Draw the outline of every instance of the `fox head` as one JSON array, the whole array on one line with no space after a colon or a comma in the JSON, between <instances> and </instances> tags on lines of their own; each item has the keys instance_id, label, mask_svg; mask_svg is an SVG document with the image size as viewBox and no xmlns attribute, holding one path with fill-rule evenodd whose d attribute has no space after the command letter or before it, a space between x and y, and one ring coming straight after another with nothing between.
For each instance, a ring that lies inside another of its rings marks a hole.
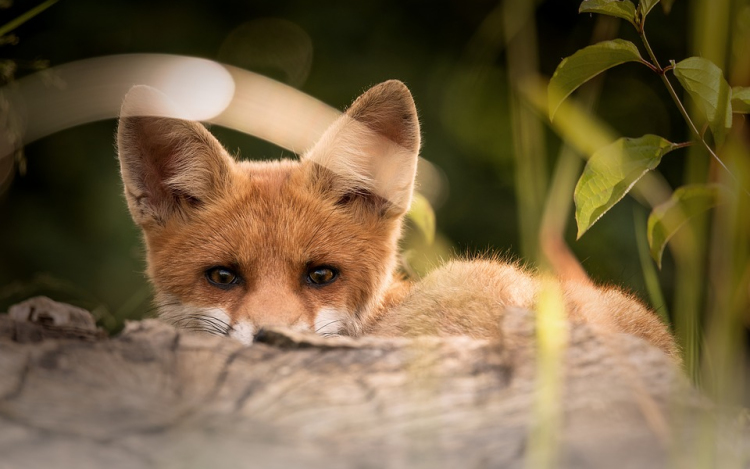
<instances>
[{"instance_id":1,"label":"fox head","mask_svg":"<svg viewBox=\"0 0 750 469\"><path fill-rule=\"evenodd\" d=\"M155 89L135 86L126 96L119 121L117 143L125 194L132 218L142 228L147 250L147 274L154 288L160 316L176 326L234 337L248 344L261 326L282 325L325 334L357 335L382 298L394 274L402 219L411 202L420 143L419 125L413 100L404 83L389 80L366 91L328 128L318 143L298 160L263 162L236 161L200 123L165 117L142 111L161 97Z\"/></svg>"}]
</instances>

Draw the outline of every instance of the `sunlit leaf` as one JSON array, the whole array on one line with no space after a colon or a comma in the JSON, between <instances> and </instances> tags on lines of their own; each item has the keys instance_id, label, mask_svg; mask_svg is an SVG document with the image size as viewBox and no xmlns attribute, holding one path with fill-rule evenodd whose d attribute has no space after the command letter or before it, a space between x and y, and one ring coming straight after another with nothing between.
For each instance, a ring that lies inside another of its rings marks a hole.
<instances>
[{"instance_id":1,"label":"sunlit leaf","mask_svg":"<svg viewBox=\"0 0 750 469\"><path fill-rule=\"evenodd\" d=\"M605 213L625 196L638 180L649 171L657 167L664 155L675 149L676 145L656 135L646 135L639 138L621 138L596 152L589 160L575 188L574 195L579 238Z\"/></svg>"},{"instance_id":2,"label":"sunlit leaf","mask_svg":"<svg viewBox=\"0 0 750 469\"><path fill-rule=\"evenodd\" d=\"M647 228L647 235L651 256L660 268L664 249L667 243L672 237L689 219L710 209L724 202L724 192L721 186L714 184L707 185L696 184L681 187L675 190L670 200L654 208L648 219Z\"/></svg>"},{"instance_id":3,"label":"sunlit leaf","mask_svg":"<svg viewBox=\"0 0 750 469\"><path fill-rule=\"evenodd\" d=\"M662 0L661 3L665 14L669 14L673 5L675 0Z\"/></svg>"},{"instance_id":4,"label":"sunlit leaf","mask_svg":"<svg viewBox=\"0 0 750 469\"><path fill-rule=\"evenodd\" d=\"M651 10L652 10L655 5L659 3L659 0L640 0L639 5L639 10L641 19L642 18L646 17Z\"/></svg>"},{"instance_id":5,"label":"sunlit leaf","mask_svg":"<svg viewBox=\"0 0 750 469\"><path fill-rule=\"evenodd\" d=\"M619 39L605 41L585 48L562 60L550 80L548 98L550 119L553 119L556 112L561 103L574 91L583 84L605 70L626 62L642 62L643 60L636 46L631 42Z\"/></svg>"},{"instance_id":6,"label":"sunlit leaf","mask_svg":"<svg viewBox=\"0 0 750 469\"><path fill-rule=\"evenodd\" d=\"M749 114L750 112L750 87L735 87L732 91L731 107L734 113Z\"/></svg>"},{"instance_id":7,"label":"sunlit leaf","mask_svg":"<svg viewBox=\"0 0 750 469\"><path fill-rule=\"evenodd\" d=\"M674 73L680 82L706 116L717 145L723 143L727 133L732 124L732 108L731 101L732 93L721 69L710 61L700 57L691 57L674 65Z\"/></svg>"},{"instance_id":8,"label":"sunlit leaf","mask_svg":"<svg viewBox=\"0 0 750 469\"><path fill-rule=\"evenodd\" d=\"M624 19L635 25L635 5L629 0L584 0L579 7L579 13L597 13L616 17Z\"/></svg>"},{"instance_id":9,"label":"sunlit leaf","mask_svg":"<svg viewBox=\"0 0 750 469\"><path fill-rule=\"evenodd\" d=\"M413 198L409 212L407 213L407 217L411 220L424 236L428 244L433 244L435 237L435 228L436 224L434 211L430 203L422 194L415 192Z\"/></svg>"}]
</instances>

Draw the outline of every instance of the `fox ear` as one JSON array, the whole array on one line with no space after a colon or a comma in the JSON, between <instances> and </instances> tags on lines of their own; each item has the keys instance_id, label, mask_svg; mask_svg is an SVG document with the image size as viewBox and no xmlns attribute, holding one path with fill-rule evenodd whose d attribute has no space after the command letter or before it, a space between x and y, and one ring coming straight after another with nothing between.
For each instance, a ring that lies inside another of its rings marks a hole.
<instances>
[{"instance_id":1,"label":"fox ear","mask_svg":"<svg viewBox=\"0 0 750 469\"><path fill-rule=\"evenodd\" d=\"M337 196L346 199L359 195L372 195L382 201L387 201L384 214L399 216L409 209L413 191L420 144L419 123L412 95L404 84L397 80L390 80L373 87L360 96L328 129L320 140L304 157L327 169L333 175L329 186Z\"/></svg>"},{"instance_id":2,"label":"fox ear","mask_svg":"<svg viewBox=\"0 0 750 469\"><path fill-rule=\"evenodd\" d=\"M145 86L136 86L127 93L121 110L117 135L117 144L123 182L129 210L135 222L143 227L165 224L172 216L188 217L191 211L214 197L227 186L231 159L219 142L200 123L168 117L180 115L174 105L165 95L153 88Z\"/></svg>"}]
</instances>

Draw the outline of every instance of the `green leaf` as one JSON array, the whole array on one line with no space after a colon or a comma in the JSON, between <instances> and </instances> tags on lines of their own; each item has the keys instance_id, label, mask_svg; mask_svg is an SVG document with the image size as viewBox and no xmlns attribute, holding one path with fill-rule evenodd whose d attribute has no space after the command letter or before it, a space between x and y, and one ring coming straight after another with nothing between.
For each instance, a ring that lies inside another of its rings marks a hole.
<instances>
[{"instance_id":1,"label":"green leaf","mask_svg":"<svg viewBox=\"0 0 750 469\"><path fill-rule=\"evenodd\" d=\"M734 87L732 90L731 109L732 108L733 113L750 114L750 87Z\"/></svg>"},{"instance_id":2,"label":"green leaf","mask_svg":"<svg viewBox=\"0 0 750 469\"><path fill-rule=\"evenodd\" d=\"M659 3L659 0L640 0L638 8L639 8L640 18L645 18L655 5Z\"/></svg>"},{"instance_id":3,"label":"green leaf","mask_svg":"<svg viewBox=\"0 0 750 469\"><path fill-rule=\"evenodd\" d=\"M585 48L562 60L551 78L548 89L548 99L550 119L553 119L560 104L574 91L583 84L600 73L617 65L627 62L642 62L643 60L636 46L631 42L619 39L605 41Z\"/></svg>"},{"instance_id":4,"label":"green leaf","mask_svg":"<svg viewBox=\"0 0 750 469\"><path fill-rule=\"evenodd\" d=\"M707 119L715 140L719 146L723 142L732 124L732 118L731 91L728 84L724 78L722 70L710 61L699 57L691 57L674 65L674 73L684 88L696 102L705 115Z\"/></svg>"},{"instance_id":5,"label":"green leaf","mask_svg":"<svg viewBox=\"0 0 750 469\"><path fill-rule=\"evenodd\" d=\"M664 155L675 149L676 145L656 135L646 135L639 138L621 138L596 152L589 160L575 188L574 197L579 238L605 213L625 196L638 180L649 171L657 167Z\"/></svg>"},{"instance_id":6,"label":"green leaf","mask_svg":"<svg viewBox=\"0 0 750 469\"><path fill-rule=\"evenodd\" d=\"M662 0L661 3L665 14L669 14L673 5L675 0Z\"/></svg>"},{"instance_id":7,"label":"green leaf","mask_svg":"<svg viewBox=\"0 0 750 469\"><path fill-rule=\"evenodd\" d=\"M597 13L616 17L624 19L635 25L635 5L629 0L584 0L579 7L579 13Z\"/></svg>"},{"instance_id":8,"label":"green leaf","mask_svg":"<svg viewBox=\"0 0 750 469\"><path fill-rule=\"evenodd\" d=\"M436 225L435 220L435 214L430 202L421 194L415 191L412 201L411 206L406 216L410 219L423 235L428 244L433 244L435 237L435 229Z\"/></svg>"},{"instance_id":9,"label":"green leaf","mask_svg":"<svg viewBox=\"0 0 750 469\"><path fill-rule=\"evenodd\" d=\"M678 230L691 218L723 203L725 199L723 187L716 184L705 185L701 184L682 186L675 190L670 200L654 208L648 219L647 226L647 235L651 256L660 268L664 249L667 243Z\"/></svg>"}]
</instances>

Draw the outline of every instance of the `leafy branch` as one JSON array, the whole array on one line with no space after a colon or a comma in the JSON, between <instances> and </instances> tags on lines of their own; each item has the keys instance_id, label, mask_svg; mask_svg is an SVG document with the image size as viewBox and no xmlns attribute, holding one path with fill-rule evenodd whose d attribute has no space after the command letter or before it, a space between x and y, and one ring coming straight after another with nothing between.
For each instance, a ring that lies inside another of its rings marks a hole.
<instances>
[{"instance_id":1,"label":"leafy branch","mask_svg":"<svg viewBox=\"0 0 750 469\"><path fill-rule=\"evenodd\" d=\"M732 113L750 113L750 88L737 87L731 90L720 68L705 58L693 57L662 67L648 41L645 30L646 17L659 2L667 13L670 9L674 0L640 0L637 6L629 0L583 0L578 12L602 14L626 20L636 29L650 60L644 59L634 43L621 39L601 42L582 49L561 61L549 83L548 95L550 119L554 119L555 114L561 103L580 86L604 71L627 62L641 63L659 76L691 131L695 140L734 178L730 171L717 154L716 148L722 145L732 125ZM656 168L667 153L689 146L692 142L677 144L657 135L648 135L638 138L622 138L594 153L589 160L574 192L578 238L625 196L646 173ZM692 186L676 189L670 201L654 209L648 221L648 239L652 256L659 266L664 247L673 234L691 217L721 203L724 198L714 185L705 185L700 187ZM667 74L672 72L705 117L713 139L713 147L690 116Z\"/></svg>"}]
</instances>

